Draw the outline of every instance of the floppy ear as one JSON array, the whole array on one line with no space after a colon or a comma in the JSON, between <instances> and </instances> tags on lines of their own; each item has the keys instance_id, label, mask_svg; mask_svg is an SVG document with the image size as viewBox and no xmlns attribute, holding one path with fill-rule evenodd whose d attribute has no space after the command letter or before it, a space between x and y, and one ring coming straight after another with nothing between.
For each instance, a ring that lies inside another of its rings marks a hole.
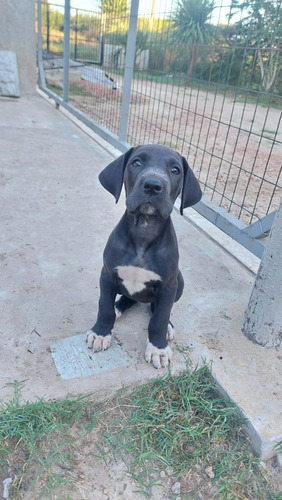
<instances>
[{"instance_id":1,"label":"floppy ear","mask_svg":"<svg viewBox=\"0 0 282 500\"><path fill-rule=\"evenodd\" d=\"M182 191L181 196L181 201L180 212L183 216L183 209L192 206L198 202L199 202L202 196L202 192L199 183L184 157L182 157L183 164L184 170L184 178Z\"/></svg>"},{"instance_id":2,"label":"floppy ear","mask_svg":"<svg viewBox=\"0 0 282 500\"><path fill-rule=\"evenodd\" d=\"M122 188L124 175L124 171L129 158L131 154L135 148L130 148L126 153L119 157L108 165L105 168L99 175L99 180L103 187L112 194L115 198L117 203L119 199Z\"/></svg>"}]
</instances>

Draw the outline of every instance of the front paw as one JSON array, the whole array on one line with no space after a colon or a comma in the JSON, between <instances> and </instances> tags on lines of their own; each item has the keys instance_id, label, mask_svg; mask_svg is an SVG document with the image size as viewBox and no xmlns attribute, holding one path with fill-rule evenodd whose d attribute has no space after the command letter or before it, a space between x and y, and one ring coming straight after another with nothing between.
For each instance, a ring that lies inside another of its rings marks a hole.
<instances>
[{"instance_id":1,"label":"front paw","mask_svg":"<svg viewBox=\"0 0 282 500\"><path fill-rule=\"evenodd\" d=\"M148 342L145 353L145 359L148 363L152 363L155 368L158 369L162 367L167 367L172 358L172 352L169 346L168 346L163 349L159 349L149 342Z\"/></svg>"},{"instance_id":2,"label":"front paw","mask_svg":"<svg viewBox=\"0 0 282 500\"><path fill-rule=\"evenodd\" d=\"M111 343L111 336L110 334L105 336L99 335L94 332L91 330L89 330L86 335L87 335L86 340L88 349L89 348L93 348L93 352L96 352L103 351L109 348Z\"/></svg>"}]
</instances>

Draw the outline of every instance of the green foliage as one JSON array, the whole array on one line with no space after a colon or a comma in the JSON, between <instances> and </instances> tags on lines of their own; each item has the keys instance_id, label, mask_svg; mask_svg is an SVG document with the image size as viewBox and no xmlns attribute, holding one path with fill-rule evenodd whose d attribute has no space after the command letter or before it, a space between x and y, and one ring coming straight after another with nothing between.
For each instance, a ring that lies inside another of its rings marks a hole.
<instances>
[{"instance_id":1,"label":"green foliage","mask_svg":"<svg viewBox=\"0 0 282 500\"><path fill-rule=\"evenodd\" d=\"M84 37L89 40L94 36L99 40L101 25L101 16L97 15L90 16L89 14L82 14L78 11L75 15L71 16L71 30L76 31L79 35Z\"/></svg>"},{"instance_id":2,"label":"green foliage","mask_svg":"<svg viewBox=\"0 0 282 500\"><path fill-rule=\"evenodd\" d=\"M175 30L175 36L176 40L188 47L187 56L189 59L189 64L187 74L188 78L192 76L193 71L196 60L196 55L197 45L202 45L208 42L211 38L213 27L209 22L215 5L213 0L178 0L177 7L172 18L172 24Z\"/></svg>"},{"instance_id":3,"label":"green foliage","mask_svg":"<svg viewBox=\"0 0 282 500\"><path fill-rule=\"evenodd\" d=\"M115 17L122 17L128 15L129 9L129 7L128 0L101 0L100 7L100 9L103 14L107 14L112 16Z\"/></svg>"},{"instance_id":4,"label":"green foliage","mask_svg":"<svg viewBox=\"0 0 282 500\"><path fill-rule=\"evenodd\" d=\"M241 12L242 16L241 20L235 23L233 42L242 46L253 47L253 55L252 59L253 67L256 67L260 73L260 85L262 89L268 92L274 91L277 86L277 81L282 68L282 17L281 2L276 0L272 1L256 0L252 0L252 2L248 2L244 0L232 0L231 5L229 18L231 21L236 13Z\"/></svg>"},{"instance_id":5,"label":"green foliage","mask_svg":"<svg viewBox=\"0 0 282 500\"><path fill-rule=\"evenodd\" d=\"M49 25L51 30L56 29L63 32L64 28L64 16L62 12L57 11L53 11L53 9L49 9ZM47 17L47 10L45 7L45 14ZM43 11L43 17L44 15L44 10ZM43 3L43 7L44 9L44 4Z\"/></svg>"},{"instance_id":6,"label":"green foliage","mask_svg":"<svg viewBox=\"0 0 282 500\"><path fill-rule=\"evenodd\" d=\"M203 44L209 39L212 32L212 26L209 22L215 5L213 0L178 0L177 6L172 18L173 25L176 31L176 39L183 43L191 45L196 44Z\"/></svg>"}]
</instances>

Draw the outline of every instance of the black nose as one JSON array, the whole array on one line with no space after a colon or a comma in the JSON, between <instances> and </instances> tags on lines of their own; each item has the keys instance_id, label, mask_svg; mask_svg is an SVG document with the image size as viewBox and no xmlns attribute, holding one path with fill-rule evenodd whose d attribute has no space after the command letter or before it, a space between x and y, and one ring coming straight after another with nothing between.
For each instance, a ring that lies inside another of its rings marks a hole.
<instances>
[{"instance_id":1,"label":"black nose","mask_svg":"<svg viewBox=\"0 0 282 500\"><path fill-rule=\"evenodd\" d=\"M147 179L144 183L144 191L149 194L154 195L160 193L162 190L162 185L160 181L155 179Z\"/></svg>"}]
</instances>

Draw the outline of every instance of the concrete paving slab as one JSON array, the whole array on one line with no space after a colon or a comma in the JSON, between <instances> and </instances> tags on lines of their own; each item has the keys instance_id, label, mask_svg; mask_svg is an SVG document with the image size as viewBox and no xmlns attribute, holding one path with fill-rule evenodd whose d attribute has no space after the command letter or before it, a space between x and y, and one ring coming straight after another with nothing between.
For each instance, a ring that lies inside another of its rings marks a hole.
<instances>
[{"instance_id":1,"label":"concrete paving slab","mask_svg":"<svg viewBox=\"0 0 282 500\"><path fill-rule=\"evenodd\" d=\"M59 372L51 352L52 346L71 344L70 338L81 338L84 350L84 332L91 328L95 321L99 292L99 280L103 250L109 234L124 212L124 196L116 206L113 197L102 188L97 175L118 153L90 131L85 132L62 113L37 95L28 98L13 99L1 98L0 103L0 183L1 265L0 288L0 332L1 338L0 369L1 382L0 398L10 397L12 393L11 381L25 380L22 394L25 399L33 400L40 396L49 399L92 393L99 400L109 397L118 389L124 386L140 384L165 372L155 370L144 361L149 313L147 305L137 305L116 322L113 336L127 358L127 364L85 376L81 373L81 359L66 359L63 364L74 364L79 376L64 379ZM194 209L186 209L184 218L175 210L173 215L181 256L180 265L185 281L184 295L173 309L172 320L176 327L177 340L172 343L174 353L171 365L172 373L179 373L187 366L181 349L188 348L194 366L204 359L212 364L213 374L220 388L234 400L248 417L255 450L264 460L274 454L273 447L282 437L282 350L260 348L250 343L241 333L241 325L256 275L248 269L248 257L244 255L244 265L232 255L232 239L224 247L204 231L193 218Z\"/></svg>"},{"instance_id":2,"label":"concrete paving slab","mask_svg":"<svg viewBox=\"0 0 282 500\"><path fill-rule=\"evenodd\" d=\"M0 53L0 96L6 96L19 97L20 93L19 88L19 82L17 62L17 57L15 53L10 51L2 50Z\"/></svg>"},{"instance_id":3,"label":"concrete paving slab","mask_svg":"<svg viewBox=\"0 0 282 500\"><path fill-rule=\"evenodd\" d=\"M106 371L111 371L117 368L128 366L129 362L129 359L126 353L120 346L114 338L112 341L111 348L106 351L102 351L95 353L87 348L85 337L85 333L64 339L59 340L51 345L51 352L57 369L62 379L67 380L79 377L85 377Z\"/></svg>"}]
</instances>

